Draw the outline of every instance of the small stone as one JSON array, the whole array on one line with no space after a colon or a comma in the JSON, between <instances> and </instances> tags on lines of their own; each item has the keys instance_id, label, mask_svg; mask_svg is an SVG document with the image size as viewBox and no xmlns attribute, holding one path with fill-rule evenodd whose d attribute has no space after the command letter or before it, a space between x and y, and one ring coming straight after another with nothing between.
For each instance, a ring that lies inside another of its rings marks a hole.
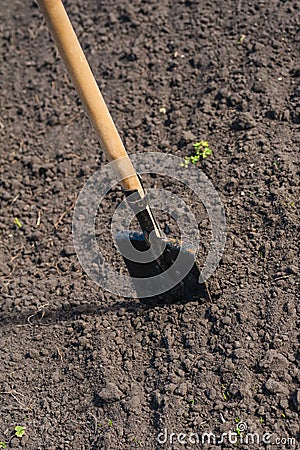
<instances>
[{"instance_id":1,"label":"small stone","mask_svg":"<svg viewBox=\"0 0 300 450\"><path fill-rule=\"evenodd\" d=\"M265 355L260 364L263 370L264 369L269 369L273 371L279 371L286 370L289 365L289 362L286 357L277 351L272 349L268 351L267 351Z\"/></svg>"},{"instance_id":2,"label":"small stone","mask_svg":"<svg viewBox=\"0 0 300 450\"><path fill-rule=\"evenodd\" d=\"M53 372L52 379L54 382L59 382L59 381L61 377L60 378L60 373L57 369L57 371Z\"/></svg>"},{"instance_id":3,"label":"small stone","mask_svg":"<svg viewBox=\"0 0 300 450\"><path fill-rule=\"evenodd\" d=\"M251 115L251 114L246 112L244 113L240 113L239 115L232 124L232 126L233 130L238 131L243 131L248 130L256 126L256 123L254 119Z\"/></svg>"},{"instance_id":4,"label":"small stone","mask_svg":"<svg viewBox=\"0 0 300 450\"><path fill-rule=\"evenodd\" d=\"M271 378L269 378L265 384L266 389L272 394L282 394L287 396L289 393L289 391L285 384L278 382Z\"/></svg>"},{"instance_id":5,"label":"small stone","mask_svg":"<svg viewBox=\"0 0 300 450\"><path fill-rule=\"evenodd\" d=\"M27 352L26 357L33 359L36 359L40 356L39 351L33 348L31 349L30 349L28 353Z\"/></svg>"},{"instance_id":6,"label":"small stone","mask_svg":"<svg viewBox=\"0 0 300 450\"><path fill-rule=\"evenodd\" d=\"M14 448L19 447L20 443L20 439L17 437L13 437L10 441L10 446Z\"/></svg>"},{"instance_id":7,"label":"small stone","mask_svg":"<svg viewBox=\"0 0 300 450\"><path fill-rule=\"evenodd\" d=\"M84 380L84 376L81 372L76 370L76 371L73 372L73 374L75 377L76 378L80 381Z\"/></svg>"},{"instance_id":8,"label":"small stone","mask_svg":"<svg viewBox=\"0 0 300 450\"><path fill-rule=\"evenodd\" d=\"M0 274L2 271L2 274L6 276L7 275L9 275L10 271L8 267L5 263L1 263L0 261Z\"/></svg>"},{"instance_id":9,"label":"small stone","mask_svg":"<svg viewBox=\"0 0 300 450\"><path fill-rule=\"evenodd\" d=\"M139 412L141 409L141 400L139 396L137 395L133 395L128 401L128 410L132 412L139 413Z\"/></svg>"},{"instance_id":10,"label":"small stone","mask_svg":"<svg viewBox=\"0 0 300 450\"><path fill-rule=\"evenodd\" d=\"M217 393L216 389L213 388L213 387L208 389L207 388L206 393L205 391L207 397L211 400L215 400L217 397Z\"/></svg>"},{"instance_id":11,"label":"small stone","mask_svg":"<svg viewBox=\"0 0 300 450\"><path fill-rule=\"evenodd\" d=\"M239 348L234 351L234 356L238 359L242 359L246 357L247 355L246 351L242 348Z\"/></svg>"},{"instance_id":12,"label":"small stone","mask_svg":"<svg viewBox=\"0 0 300 450\"><path fill-rule=\"evenodd\" d=\"M118 22L118 20L115 14L111 12L109 15L109 20L111 24L114 24Z\"/></svg>"},{"instance_id":13,"label":"small stone","mask_svg":"<svg viewBox=\"0 0 300 450\"><path fill-rule=\"evenodd\" d=\"M187 395L187 385L185 383L181 383L175 390L174 393L177 395L184 397Z\"/></svg>"},{"instance_id":14,"label":"small stone","mask_svg":"<svg viewBox=\"0 0 300 450\"><path fill-rule=\"evenodd\" d=\"M223 325L230 325L231 323L231 318L228 316L224 316L226 317L222 318L222 321Z\"/></svg>"},{"instance_id":15,"label":"small stone","mask_svg":"<svg viewBox=\"0 0 300 450\"><path fill-rule=\"evenodd\" d=\"M116 401L120 400L123 396L123 394L115 383L109 382L98 394L99 398L106 402L115 401Z\"/></svg>"},{"instance_id":16,"label":"small stone","mask_svg":"<svg viewBox=\"0 0 300 450\"><path fill-rule=\"evenodd\" d=\"M189 142L195 141L196 139L196 138L195 134L191 131L187 130L189 131L183 131L182 134L183 139Z\"/></svg>"}]
</instances>

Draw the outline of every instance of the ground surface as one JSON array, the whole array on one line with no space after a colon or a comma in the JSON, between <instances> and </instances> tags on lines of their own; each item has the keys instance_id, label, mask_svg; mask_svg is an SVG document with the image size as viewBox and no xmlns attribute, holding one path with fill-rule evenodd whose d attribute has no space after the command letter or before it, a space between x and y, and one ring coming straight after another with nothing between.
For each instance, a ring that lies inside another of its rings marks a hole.
<instances>
[{"instance_id":1,"label":"ground surface","mask_svg":"<svg viewBox=\"0 0 300 450\"><path fill-rule=\"evenodd\" d=\"M71 228L74 203L86 180L106 161L63 67L35 2L12 0L0 6L1 22L0 215L0 263L1 299L0 440L15 448L42 449L179 449L178 434L209 432L217 436L235 429L239 419L262 438L264 433L273 433L270 442L282 439L277 445L239 443L238 448L299 448L299 407L300 403L298 269L299 217L296 213L299 199L299 126L300 122L299 7L298 1L142 1L75 0L66 2L71 18L123 139L130 153L155 150L183 157L193 153L192 142L207 138L214 154L198 164L217 188L227 214L227 244L220 266L208 283L212 300L202 299L165 306L144 307L138 301L110 295L92 282L81 268L74 251ZM110 215L102 214L104 252L112 251L104 233L109 231ZM225 437L223 442L206 444L204 448L234 449L238 446ZM21 439L13 435L15 425L27 427ZM190 205L196 213L202 206L191 197ZM185 197L184 187L175 185L174 192ZM186 448L201 448L189 443ZM13 221L18 217L21 227Z\"/></svg>"}]
</instances>

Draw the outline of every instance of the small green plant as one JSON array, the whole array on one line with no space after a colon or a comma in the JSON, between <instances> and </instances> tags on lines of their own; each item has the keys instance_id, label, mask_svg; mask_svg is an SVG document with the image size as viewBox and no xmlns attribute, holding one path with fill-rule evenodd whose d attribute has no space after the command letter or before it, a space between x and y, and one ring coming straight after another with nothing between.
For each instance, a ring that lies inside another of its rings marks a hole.
<instances>
[{"instance_id":1,"label":"small green plant","mask_svg":"<svg viewBox=\"0 0 300 450\"><path fill-rule=\"evenodd\" d=\"M14 219L14 224L16 224L19 229L20 227L21 229L22 225L20 221L16 216Z\"/></svg>"},{"instance_id":2,"label":"small green plant","mask_svg":"<svg viewBox=\"0 0 300 450\"><path fill-rule=\"evenodd\" d=\"M192 399L191 398L190 402L194 407L195 402L195 401L196 400Z\"/></svg>"},{"instance_id":3,"label":"small green plant","mask_svg":"<svg viewBox=\"0 0 300 450\"><path fill-rule=\"evenodd\" d=\"M18 437L22 437L25 433L25 428L26 427L17 425L16 427L15 425L15 435Z\"/></svg>"},{"instance_id":4,"label":"small green plant","mask_svg":"<svg viewBox=\"0 0 300 450\"><path fill-rule=\"evenodd\" d=\"M7 444L3 441L0 441L0 449L6 449L7 448Z\"/></svg>"},{"instance_id":5,"label":"small green plant","mask_svg":"<svg viewBox=\"0 0 300 450\"><path fill-rule=\"evenodd\" d=\"M235 428L235 431L239 437L241 435L241 431L238 426Z\"/></svg>"},{"instance_id":6,"label":"small green plant","mask_svg":"<svg viewBox=\"0 0 300 450\"><path fill-rule=\"evenodd\" d=\"M194 143L193 146L195 150L195 154L190 156L186 156L185 159L184 164L183 162L182 166L187 168L190 163L195 164L201 159L199 158L205 159L210 155L212 154L212 150L211 150L207 141L201 141Z\"/></svg>"},{"instance_id":7,"label":"small green plant","mask_svg":"<svg viewBox=\"0 0 300 450\"><path fill-rule=\"evenodd\" d=\"M241 34L237 42L237 45L242 45L246 37L246 36L245 34Z\"/></svg>"},{"instance_id":8,"label":"small green plant","mask_svg":"<svg viewBox=\"0 0 300 450\"><path fill-rule=\"evenodd\" d=\"M226 389L225 385L223 383L222 385L222 389L223 391L222 395L224 400L227 401L229 399L230 395L230 394Z\"/></svg>"},{"instance_id":9,"label":"small green plant","mask_svg":"<svg viewBox=\"0 0 300 450\"><path fill-rule=\"evenodd\" d=\"M264 419L261 417L260 417L259 421L262 425L264 423Z\"/></svg>"},{"instance_id":10,"label":"small green plant","mask_svg":"<svg viewBox=\"0 0 300 450\"><path fill-rule=\"evenodd\" d=\"M113 421L110 419L109 418L108 425L111 426L113 425Z\"/></svg>"}]
</instances>

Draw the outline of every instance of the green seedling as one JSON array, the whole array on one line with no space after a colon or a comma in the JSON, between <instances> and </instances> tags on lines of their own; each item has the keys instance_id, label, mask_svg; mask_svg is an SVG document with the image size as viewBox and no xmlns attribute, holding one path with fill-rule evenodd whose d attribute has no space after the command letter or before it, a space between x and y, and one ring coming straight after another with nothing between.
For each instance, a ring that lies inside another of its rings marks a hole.
<instances>
[{"instance_id":1,"label":"green seedling","mask_svg":"<svg viewBox=\"0 0 300 450\"><path fill-rule=\"evenodd\" d=\"M142 441L138 440L135 436L133 439L133 442L141 446L143 445Z\"/></svg>"},{"instance_id":2,"label":"green seedling","mask_svg":"<svg viewBox=\"0 0 300 450\"><path fill-rule=\"evenodd\" d=\"M109 418L108 425L111 426L113 425L113 421L110 419Z\"/></svg>"},{"instance_id":3,"label":"green seedling","mask_svg":"<svg viewBox=\"0 0 300 450\"><path fill-rule=\"evenodd\" d=\"M195 400L193 399L189 401L191 402L190 403L194 406L195 402Z\"/></svg>"},{"instance_id":4,"label":"green seedling","mask_svg":"<svg viewBox=\"0 0 300 450\"><path fill-rule=\"evenodd\" d=\"M230 394L226 389L225 385L223 383L222 386L223 391L222 395L224 400L227 401L229 399L230 395Z\"/></svg>"},{"instance_id":5,"label":"green seedling","mask_svg":"<svg viewBox=\"0 0 300 450\"><path fill-rule=\"evenodd\" d=\"M235 431L240 438L242 432L239 427L238 425L241 421L241 420L238 416L237 418L236 416L235 421L237 425L235 429Z\"/></svg>"},{"instance_id":6,"label":"green seedling","mask_svg":"<svg viewBox=\"0 0 300 450\"><path fill-rule=\"evenodd\" d=\"M212 150L209 147L209 145L207 141L200 141L195 143L194 142L193 146L195 150L195 154L190 156L186 156L185 159L184 164L183 162L182 166L187 168L190 163L195 164L201 159L205 159L212 154Z\"/></svg>"},{"instance_id":7,"label":"green seedling","mask_svg":"<svg viewBox=\"0 0 300 450\"><path fill-rule=\"evenodd\" d=\"M241 431L238 426L237 428L236 426L235 431L240 438L241 435Z\"/></svg>"},{"instance_id":8,"label":"green seedling","mask_svg":"<svg viewBox=\"0 0 300 450\"><path fill-rule=\"evenodd\" d=\"M260 417L259 421L262 425L264 423L264 419L261 417Z\"/></svg>"},{"instance_id":9,"label":"green seedling","mask_svg":"<svg viewBox=\"0 0 300 450\"><path fill-rule=\"evenodd\" d=\"M14 224L16 224L19 229L20 227L21 229L22 225L20 221L16 216L14 219Z\"/></svg>"},{"instance_id":10,"label":"green seedling","mask_svg":"<svg viewBox=\"0 0 300 450\"><path fill-rule=\"evenodd\" d=\"M15 426L15 434L16 436L21 438L25 433L25 427L21 426Z\"/></svg>"},{"instance_id":11,"label":"green seedling","mask_svg":"<svg viewBox=\"0 0 300 450\"><path fill-rule=\"evenodd\" d=\"M283 413L280 415L285 419L286 419L286 415Z\"/></svg>"},{"instance_id":12,"label":"green seedling","mask_svg":"<svg viewBox=\"0 0 300 450\"><path fill-rule=\"evenodd\" d=\"M245 33L244 35L243 33L239 38L237 44L238 45L242 45L246 37Z\"/></svg>"},{"instance_id":13,"label":"green seedling","mask_svg":"<svg viewBox=\"0 0 300 450\"><path fill-rule=\"evenodd\" d=\"M0 449L6 449L7 448L7 444L3 441L0 441Z\"/></svg>"}]
</instances>

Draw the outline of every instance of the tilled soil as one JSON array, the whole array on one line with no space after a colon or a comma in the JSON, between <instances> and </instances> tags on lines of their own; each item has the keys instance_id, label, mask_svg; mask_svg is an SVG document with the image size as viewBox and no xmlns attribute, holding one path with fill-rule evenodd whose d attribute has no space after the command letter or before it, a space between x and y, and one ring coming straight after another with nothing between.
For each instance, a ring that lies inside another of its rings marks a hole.
<instances>
[{"instance_id":1,"label":"tilled soil","mask_svg":"<svg viewBox=\"0 0 300 450\"><path fill-rule=\"evenodd\" d=\"M1 66L0 168L1 178L0 263L1 299L0 440L9 447L37 450L198 448L223 449L300 448L299 417L300 400L298 270L299 217L299 126L300 122L299 3L290 0L210 1L66 1L66 7L129 153L157 151L183 157L192 154L194 141L208 140L214 154L197 164L213 183L226 209L227 243L219 268L207 283L211 299L199 297L189 302L147 306L134 299L125 299L101 290L83 271L75 254L72 237L72 218L75 200L88 178L105 164L105 158L62 64L35 2L13 0L1 5ZM100 241L105 254L111 254L109 199L117 204L122 195L117 189L103 206ZM203 207L177 183L168 187L187 200L201 218ZM25 426L23 438L15 436L14 427ZM146 187L164 181L146 176ZM252 443L243 441L247 432L257 433ZM203 433L212 433L202 444Z\"/></svg>"}]
</instances>

